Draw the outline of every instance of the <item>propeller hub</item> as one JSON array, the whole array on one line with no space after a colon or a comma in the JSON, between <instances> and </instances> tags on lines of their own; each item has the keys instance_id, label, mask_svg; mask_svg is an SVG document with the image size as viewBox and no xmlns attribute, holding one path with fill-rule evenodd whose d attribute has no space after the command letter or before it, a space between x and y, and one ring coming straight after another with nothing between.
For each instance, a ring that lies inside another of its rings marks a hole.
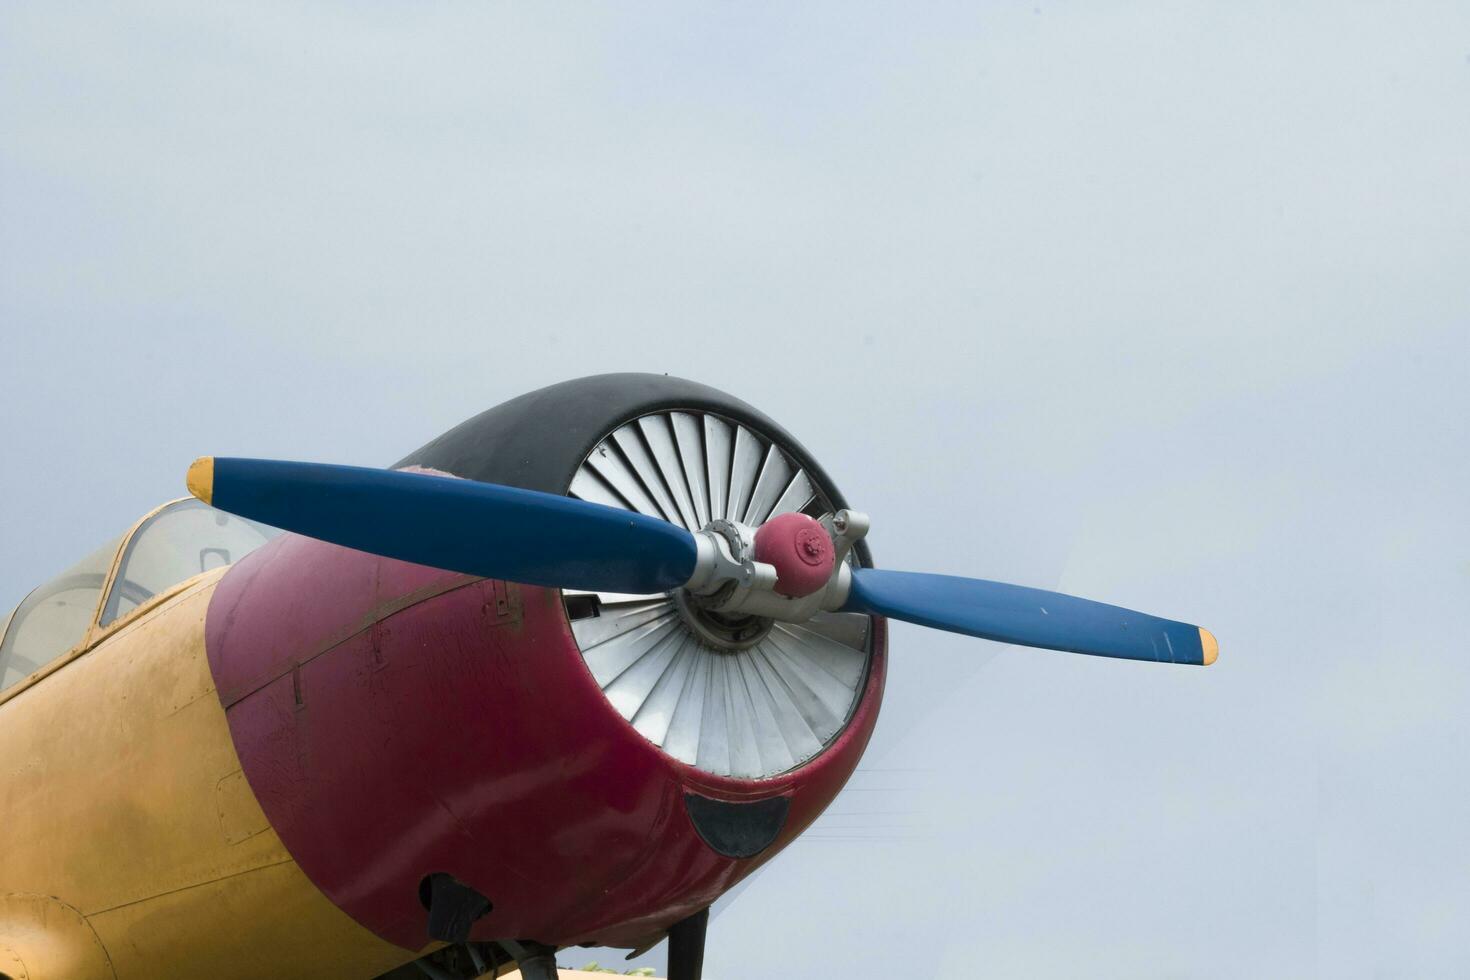
<instances>
[{"instance_id":1,"label":"propeller hub","mask_svg":"<svg viewBox=\"0 0 1470 980\"><path fill-rule=\"evenodd\" d=\"M825 587L831 577L835 562L835 549L826 529L815 519L804 514L793 512L777 516L757 529L754 540L754 559L775 567L777 575L775 592L794 598L810 595Z\"/></svg>"}]
</instances>

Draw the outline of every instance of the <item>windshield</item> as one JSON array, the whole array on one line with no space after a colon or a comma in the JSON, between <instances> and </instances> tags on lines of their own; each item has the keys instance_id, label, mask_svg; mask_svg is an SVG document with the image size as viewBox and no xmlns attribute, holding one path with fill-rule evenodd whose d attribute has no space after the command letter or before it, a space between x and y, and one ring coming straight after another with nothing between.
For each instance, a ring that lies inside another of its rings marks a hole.
<instances>
[{"instance_id":1,"label":"windshield","mask_svg":"<svg viewBox=\"0 0 1470 980\"><path fill-rule=\"evenodd\" d=\"M106 627L170 588L201 573L234 562L278 534L278 530L218 511L194 499L172 502L144 521L130 537L104 605L101 593L122 539L112 541L50 582L32 591L0 626L0 691L7 689L84 642L94 620Z\"/></svg>"},{"instance_id":2,"label":"windshield","mask_svg":"<svg viewBox=\"0 0 1470 980\"><path fill-rule=\"evenodd\" d=\"M106 626L172 586L203 572L235 562L279 533L276 529L217 510L197 500L189 499L171 504L144 522L130 540L100 620L100 625Z\"/></svg>"},{"instance_id":3,"label":"windshield","mask_svg":"<svg viewBox=\"0 0 1470 980\"><path fill-rule=\"evenodd\" d=\"M115 539L54 579L30 593L13 612L0 647L0 690L7 688L84 641L96 613L104 583L120 540Z\"/></svg>"}]
</instances>

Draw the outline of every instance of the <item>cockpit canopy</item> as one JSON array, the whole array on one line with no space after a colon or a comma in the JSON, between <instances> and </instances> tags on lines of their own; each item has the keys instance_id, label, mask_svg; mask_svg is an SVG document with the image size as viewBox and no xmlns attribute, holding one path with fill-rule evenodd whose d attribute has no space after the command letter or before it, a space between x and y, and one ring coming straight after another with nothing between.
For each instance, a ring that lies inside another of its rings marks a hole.
<instances>
[{"instance_id":1,"label":"cockpit canopy","mask_svg":"<svg viewBox=\"0 0 1470 980\"><path fill-rule=\"evenodd\" d=\"M165 505L139 522L132 531L102 547L54 579L32 591L0 626L0 692L21 682L57 658L84 645L93 637L152 599L205 572L235 562L279 533L276 529L217 510L188 497Z\"/></svg>"}]
</instances>

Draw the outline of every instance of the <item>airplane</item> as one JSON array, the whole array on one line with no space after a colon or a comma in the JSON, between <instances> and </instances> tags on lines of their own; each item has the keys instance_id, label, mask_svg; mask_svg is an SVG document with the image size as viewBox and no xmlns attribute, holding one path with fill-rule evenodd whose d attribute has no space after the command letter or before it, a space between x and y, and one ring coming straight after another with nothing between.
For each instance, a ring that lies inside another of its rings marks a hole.
<instances>
[{"instance_id":1,"label":"airplane","mask_svg":"<svg viewBox=\"0 0 1470 980\"><path fill-rule=\"evenodd\" d=\"M25 597L0 629L0 980L131 980L135 978L467 978L519 969L527 980L554 978L557 950L584 945L645 951L667 939L669 980L700 980L710 904L798 838L844 788L874 731L888 666L889 619L1006 643L1142 661L1210 665L1219 646L1208 630L1083 599L991 581L876 569L865 539L871 519L848 505L827 473L789 433L754 408L712 387L658 374L583 377L522 395L444 432L388 469L204 456L187 469L188 496L154 509L120 537Z\"/></svg>"}]
</instances>

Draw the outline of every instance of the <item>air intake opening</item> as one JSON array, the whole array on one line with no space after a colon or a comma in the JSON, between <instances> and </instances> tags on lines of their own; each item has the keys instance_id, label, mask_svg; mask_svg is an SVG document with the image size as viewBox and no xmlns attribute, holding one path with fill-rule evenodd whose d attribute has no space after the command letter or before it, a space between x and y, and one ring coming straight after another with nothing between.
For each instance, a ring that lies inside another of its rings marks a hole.
<instances>
[{"instance_id":1,"label":"air intake opening","mask_svg":"<svg viewBox=\"0 0 1470 980\"><path fill-rule=\"evenodd\" d=\"M681 592L658 596L564 593L568 618L586 663L610 703L647 739L678 760L718 775L760 779L793 769L820 753L845 727L865 684L871 653L871 618L861 614L822 614L802 624L776 623L760 617L722 615L703 608ZM779 514L799 511L818 518L833 512L832 493L796 462L798 455L750 425L706 411L672 410L642 416L605 434L576 471L569 492L580 498L662 519L694 531L719 518L757 527Z\"/></svg>"}]
</instances>

